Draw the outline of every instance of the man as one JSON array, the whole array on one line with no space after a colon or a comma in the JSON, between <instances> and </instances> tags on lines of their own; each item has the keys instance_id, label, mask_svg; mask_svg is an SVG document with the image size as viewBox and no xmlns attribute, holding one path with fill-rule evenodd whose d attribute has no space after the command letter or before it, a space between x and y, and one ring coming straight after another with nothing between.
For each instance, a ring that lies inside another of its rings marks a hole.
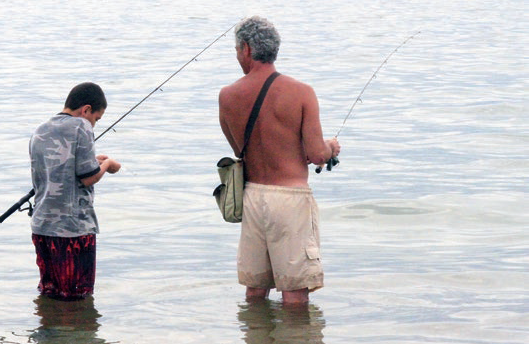
<instances>
[{"instance_id":1,"label":"man","mask_svg":"<svg viewBox=\"0 0 529 344\"><path fill-rule=\"evenodd\" d=\"M93 208L94 194L94 185L107 173L117 173L122 165L102 154L96 157L93 127L103 115L107 106L106 98L101 88L96 84L87 82L75 86L68 95L63 111L39 126L31 138L29 148L33 186L35 191L35 207L31 222L33 242L35 246L40 274L39 292L44 295L65 300L83 298L92 294L95 280L96 235L99 231L97 219Z\"/></svg>"},{"instance_id":2,"label":"man","mask_svg":"<svg viewBox=\"0 0 529 344\"><path fill-rule=\"evenodd\" d=\"M323 273L320 260L319 246L318 209L308 185L308 163L320 165L339 154L340 146L336 139L323 140L317 97L311 87L285 75L279 75L271 86L263 103L244 156L247 181L243 200L244 206L238 257L238 270L239 282L245 286L248 300L266 298L273 287L282 292L283 304L307 303L309 292L323 287ZM263 18L251 17L244 20L235 28L237 58L245 76L219 91L219 117L222 130L237 157L242 149L245 129L252 107L263 84L269 75L276 71L274 64L280 44L280 37L272 24Z\"/></svg>"}]
</instances>

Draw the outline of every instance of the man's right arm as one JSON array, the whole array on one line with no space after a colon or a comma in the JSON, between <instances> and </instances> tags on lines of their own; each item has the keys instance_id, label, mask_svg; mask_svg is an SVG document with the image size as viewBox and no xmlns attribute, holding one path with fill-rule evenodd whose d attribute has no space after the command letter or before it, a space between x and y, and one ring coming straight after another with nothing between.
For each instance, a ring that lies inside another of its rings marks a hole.
<instances>
[{"instance_id":1,"label":"man's right arm","mask_svg":"<svg viewBox=\"0 0 529 344\"><path fill-rule=\"evenodd\" d=\"M319 107L316 95L312 87L305 84L302 93L303 100L302 105L302 138L308 161L316 165L321 165L328 161L332 157L337 156L339 153L340 147L337 140L324 140L323 137L319 114Z\"/></svg>"}]
</instances>

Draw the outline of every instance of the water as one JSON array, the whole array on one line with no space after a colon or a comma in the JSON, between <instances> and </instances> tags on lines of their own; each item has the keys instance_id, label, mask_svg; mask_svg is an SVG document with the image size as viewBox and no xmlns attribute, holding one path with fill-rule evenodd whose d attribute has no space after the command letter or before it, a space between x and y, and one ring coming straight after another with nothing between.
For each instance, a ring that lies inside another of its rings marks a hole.
<instances>
[{"instance_id":1,"label":"water","mask_svg":"<svg viewBox=\"0 0 529 344\"><path fill-rule=\"evenodd\" d=\"M283 39L277 69L312 85L318 95L325 136L334 136L358 93L384 58L406 38L420 30L420 34L400 49L372 82L339 137L342 145L341 164L330 173L311 174L310 181L320 206L326 287L311 295L310 308L293 311L282 308L279 293L272 292L270 302L248 306L236 278L236 254L239 226L222 222L211 194L218 181L214 165L221 156L232 155L217 122L217 98L220 88L242 76L236 61L232 31L193 62L98 142L98 151L122 161L123 171L97 184L96 206L102 230L98 240L98 267L95 297L79 303L51 302L36 295L38 275L27 215L16 213L0 226L0 343L397 343L520 344L529 342L529 215L528 34L526 1L362 1L292 2L150 1L74 1L4 2L0 16L1 45L0 92L0 204L3 211L30 190L28 139L37 125L62 109L65 96L74 84L91 79L105 89L110 107L96 128L97 135L241 17L260 13L275 23Z\"/></svg>"}]
</instances>

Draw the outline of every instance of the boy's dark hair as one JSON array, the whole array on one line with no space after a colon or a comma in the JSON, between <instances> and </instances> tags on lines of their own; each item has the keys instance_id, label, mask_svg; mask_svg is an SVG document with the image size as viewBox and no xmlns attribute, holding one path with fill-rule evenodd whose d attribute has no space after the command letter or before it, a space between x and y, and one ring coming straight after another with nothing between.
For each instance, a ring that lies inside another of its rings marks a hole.
<instances>
[{"instance_id":1,"label":"boy's dark hair","mask_svg":"<svg viewBox=\"0 0 529 344\"><path fill-rule=\"evenodd\" d=\"M107 103L106 98L101 87L94 83L90 82L86 82L78 85L73 88L70 92L65 102L65 106L63 107L75 110L85 105L89 105L92 107L92 111L99 111L107 108Z\"/></svg>"}]
</instances>

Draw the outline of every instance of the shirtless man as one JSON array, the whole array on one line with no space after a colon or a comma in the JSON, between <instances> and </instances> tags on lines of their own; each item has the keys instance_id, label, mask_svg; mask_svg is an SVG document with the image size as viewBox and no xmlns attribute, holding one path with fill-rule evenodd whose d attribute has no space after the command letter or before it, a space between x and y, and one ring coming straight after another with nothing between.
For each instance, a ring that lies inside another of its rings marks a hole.
<instances>
[{"instance_id":1,"label":"shirtless man","mask_svg":"<svg viewBox=\"0 0 529 344\"><path fill-rule=\"evenodd\" d=\"M285 75L279 75L271 86L265 98L245 153L246 182L242 226L238 257L238 270L239 282L247 287L246 294L248 300L267 298L272 287L282 292L283 304L307 303L309 292L323 287L323 271L321 266L319 248L318 210L308 183L309 163L320 165L339 154L340 146L336 139L324 140L320 123L318 102L314 90L309 86ZM239 23L235 30L237 59L245 75L231 85L222 88L219 95L219 117L222 130L237 157L243 146L244 131L254 102L266 78L276 71L274 64L280 44L280 37L273 25L265 19L258 17L250 17Z\"/></svg>"}]
</instances>

